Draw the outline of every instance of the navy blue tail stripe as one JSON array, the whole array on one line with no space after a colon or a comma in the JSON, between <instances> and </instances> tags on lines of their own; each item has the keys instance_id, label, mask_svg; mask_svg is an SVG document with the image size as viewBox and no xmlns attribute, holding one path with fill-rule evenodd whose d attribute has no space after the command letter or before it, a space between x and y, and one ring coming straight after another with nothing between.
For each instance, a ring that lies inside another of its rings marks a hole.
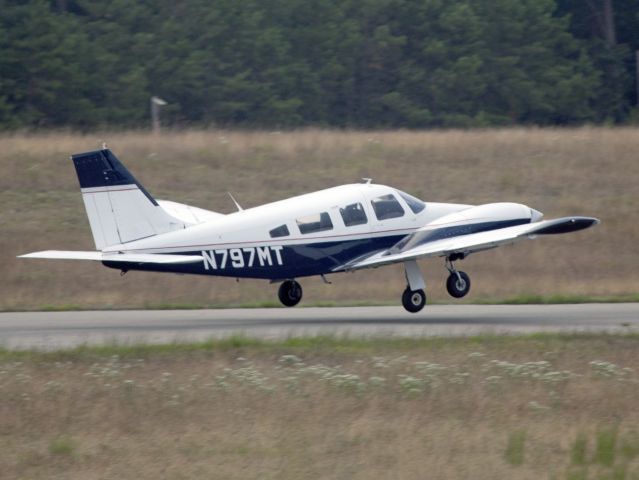
<instances>
[{"instance_id":1,"label":"navy blue tail stripe","mask_svg":"<svg viewBox=\"0 0 639 480\"><path fill-rule=\"evenodd\" d=\"M104 187L136 184L154 206L158 204L149 193L122 164L109 149L95 151L72 155L72 157L81 188Z\"/></svg>"}]
</instances>

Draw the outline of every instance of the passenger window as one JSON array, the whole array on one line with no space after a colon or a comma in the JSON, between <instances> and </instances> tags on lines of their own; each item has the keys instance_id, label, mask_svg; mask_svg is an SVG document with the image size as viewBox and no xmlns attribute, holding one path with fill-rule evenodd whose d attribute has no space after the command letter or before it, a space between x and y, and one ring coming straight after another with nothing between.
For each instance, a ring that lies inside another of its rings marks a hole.
<instances>
[{"instance_id":1,"label":"passenger window","mask_svg":"<svg viewBox=\"0 0 639 480\"><path fill-rule=\"evenodd\" d=\"M387 194L376 198L371 201L375 214L378 220L382 220L400 217L404 215L404 211L401 205L395 197L391 194Z\"/></svg>"},{"instance_id":2,"label":"passenger window","mask_svg":"<svg viewBox=\"0 0 639 480\"><path fill-rule=\"evenodd\" d=\"M355 203L345 206L344 208L340 208L340 213L343 219L345 226L352 226L359 225L367 223L367 217L364 210L362 203Z\"/></svg>"},{"instance_id":3,"label":"passenger window","mask_svg":"<svg viewBox=\"0 0 639 480\"><path fill-rule=\"evenodd\" d=\"M288 228L286 224L279 226L269 231L269 232L271 238L276 238L288 236L290 234Z\"/></svg>"},{"instance_id":4,"label":"passenger window","mask_svg":"<svg viewBox=\"0 0 639 480\"><path fill-rule=\"evenodd\" d=\"M396 191L406 202L414 214L417 214L424 210L426 206L425 203L417 198L410 195L406 193L401 191Z\"/></svg>"},{"instance_id":5,"label":"passenger window","mask_svg":"<svg viewBox=\"0 0 639 480\"><path fill-rule=\"evenodd\" d=\"M302 234L306 234L328 230L331 230L333 227L329 214L326 212L322 212L297 219L296 221L300 231Z\"/></svg>"}]
</instances>

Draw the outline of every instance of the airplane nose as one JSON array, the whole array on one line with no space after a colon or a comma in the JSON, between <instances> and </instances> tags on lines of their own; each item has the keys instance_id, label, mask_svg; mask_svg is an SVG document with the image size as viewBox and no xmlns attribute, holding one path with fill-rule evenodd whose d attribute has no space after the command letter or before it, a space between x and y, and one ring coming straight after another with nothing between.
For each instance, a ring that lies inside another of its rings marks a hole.
<instances>
[{"instance_id":1,"label":"airplane nose","mask_svg":"<svg viewBox=\"0 0 639 480\"><path fill-rule=\"evenodd\" d=\"M531 212L531 223L534 222L536 222L542 219L543 217L543 213L537 210L531 208L530 210Z\"/></svg>"}]
</instances>

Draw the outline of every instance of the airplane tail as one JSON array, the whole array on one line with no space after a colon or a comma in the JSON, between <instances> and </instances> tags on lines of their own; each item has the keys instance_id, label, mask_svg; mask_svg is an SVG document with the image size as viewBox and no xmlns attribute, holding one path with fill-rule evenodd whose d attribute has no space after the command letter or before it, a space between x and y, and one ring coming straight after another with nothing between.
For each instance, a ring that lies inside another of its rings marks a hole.
<instances>
[{"instance_id":1,"label":"airplane tail","mask_svg":"<svg viewBox=\"0 0 639 480\"><path fill-rule=\"evenodd\" d=\"M78 176L84 203L97 250L101 250L107 247L188 227L184 221L168 214L124 166L108 148L101 150L71 155Z\"/></svg>"}]
</instances>

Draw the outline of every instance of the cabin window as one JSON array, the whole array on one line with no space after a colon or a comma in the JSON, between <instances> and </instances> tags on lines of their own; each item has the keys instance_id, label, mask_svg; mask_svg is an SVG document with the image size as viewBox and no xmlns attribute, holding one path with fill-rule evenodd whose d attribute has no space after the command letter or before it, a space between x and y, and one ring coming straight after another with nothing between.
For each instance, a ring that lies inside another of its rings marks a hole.
<instances>
[{"instance_id":1,"label":"cabin window","mask_svg":"<svg viewBox=\"0 0 639 480\"><path fill-rule=\"evenodd\" d=\"M392 194L388 194L376 198L371 201L375 214L378 220L383 220L401 217L404 215L404 210L398 200Z\"/></svg>"},{"instance_id":2,"label":"cabin window","mask_svg":"<svg viewBox=\"0 0 639 480\"><path fill-rule=\"evenodd\" d=\"M329 214L326 212L319 213L299 218L296 221L300 231L303 234L313 233L332 229L333 227Z\"/></svg>"},{"instance_id":3,"label":"cabin window","mask_svg":"<svg viewBox=\"0 0 639 480\"><path fill-rule=\"evenodd\" d=\"M352 226L359 225L367 223L367 217L362 204L360 203L354 203L344 207L339 210L346 227Z\"/></svg>"},{"instance_id":4,"label":"cabin window","mask_svg":"<svg viewBox=\"0 0 639 480\"><path fill-rule=\"evenodd\" d=\"M396 191L406 202L414 214L417 214L424 210L426 206L425 203L417 198L410 195L406 193L401 191Z\"/></svg>"},{"instance_id":5,"label":"cabin window","mask_svg":"<svg viewBox=\"0 0 639 480\"><path fill-rule=\"evenodd\" d=\"M289 230L286 224L279 226L269 231L269 232L271 238L275 238L284 237L290 235Z\"/></svg>"}]
</instances>

